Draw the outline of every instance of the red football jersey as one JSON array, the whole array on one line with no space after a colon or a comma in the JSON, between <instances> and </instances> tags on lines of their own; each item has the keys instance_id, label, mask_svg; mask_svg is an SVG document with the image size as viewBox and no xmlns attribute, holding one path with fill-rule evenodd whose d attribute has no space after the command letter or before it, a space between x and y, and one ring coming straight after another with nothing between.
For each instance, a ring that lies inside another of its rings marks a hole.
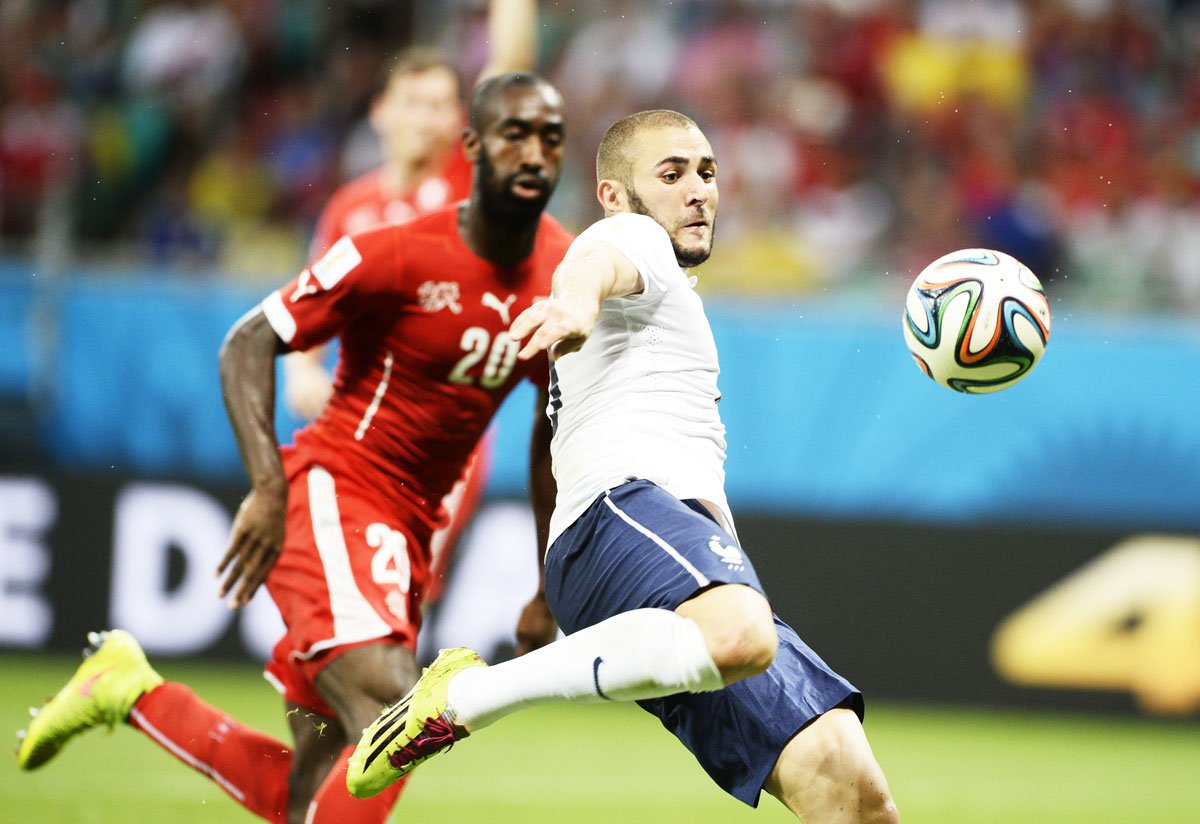
<instances>
[{"instance_id":1,"label":"red football jersey","mask_svg":"<svg viewBox=\"0 0 1200 824\"><path fill-rule=\"evenodd\" d=\"M573 237L548 214L542 217L532 254L510 269L484 261L468 248L457 230L458 208L453 206L402 225L388 225L338 240L327 254L262 302L265 313L275 331L291 350L305 350L338 334L342 345L332 396L320 417L297 433L291 450L367 475L401 498L413 502L431 525L436 525L441 501L462 474L465 463L504 397L525 376L544 388L548 382L548 364L544 356L524 363L515 357L520 347L506 334L511 321L537 299L551 295L551 277Z\"/></svg>"},{"instance_id":2,"label":"red football jersey","mask_svg":"<svg viewBox=\"0 0 1200 824\"><path fill-rule=\"evenodd\" d=\"M385 192L381 171L376 168L344 184L336 190L321 213L311 242L309 259L313 260L323 254L343 235L357 234L384 223L404 223L467 198L470 193L473 167L464 154L460 143L447 157L441 168L410 191L398 196Z\"/></svg>"}]
</instances>

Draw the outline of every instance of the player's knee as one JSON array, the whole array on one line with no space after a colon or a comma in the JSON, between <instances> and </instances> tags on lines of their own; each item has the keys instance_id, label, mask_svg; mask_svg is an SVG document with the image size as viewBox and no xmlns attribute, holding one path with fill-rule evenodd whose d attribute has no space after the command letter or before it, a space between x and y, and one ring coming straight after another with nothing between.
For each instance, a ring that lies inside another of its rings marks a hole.
<instances>
[{"instance_id":1,"label":"player's knee","mask_svg":"<svg viewBox=\"0 0 1200 824\"><path fill-rule=\"evenodd\" d=\"M862 824L899 824L900 818L897 806L889 791L885 788L881 789L875 786L865 784L856 788L851 794L850 802L859 812L858 821Z\"/></svg>"},{"instance_id":2,"label":"player's knee","mask_svg":"<svg viewBox=\"0 0 1200 824\"><path fill-rule=\"evenodd\" d=\"M833 751L828 754L829 758L839 765L839 770L842 774L837 784L842 787L844 796L839 803L847 810L857 811L857 816L850 819L861 824L898 824L900 819L897 807L882 771L874 757L860 739L839 738L832 743Z\"/></svg>"},{"instance_id":3,"label":"player's knee","mask_svg":"<svg viewBox=\"0 0 1200 824\"><path fill-rule=\"evenodd\" d=\"M857 811L858 815L853 820L858 824L899 824L900 819L897 807L876 763L871 758L869 763L860 763L851 772L849 780L845 787L845 798L842 802L846 809Z\"/></svg>"},{"instance_id":4,"label":"player's knee","mask_svg":"<svg viewBox=\"0 0 1200 824\"><path fill-rule=\"evenodd\" d=\"M849 813L835 820L844 821L853 824L899 824L900 818L895 802L888 791L869 784L867 775L863 775L855 784L845 786L840 794L840 798L831 799L831 808Z\"/></svg>"},{"instance_id":5,"label":"player's knee","mask_svg":"<svg viewBox=\"0 0 1200 824\"><path fill-rule=\"evenodd\" d=\"M897 806L889 793L885 793L883 798L877 798L872 801L873 806L869 812L870 818L863 819L871 824L899 824L900 818Z\"/></svg>"},{"instance_id":6,"label":"player's knee","mask_svg":"<svg viewBox=\"0 0 1200 824\"><path fill-rule=\"evenodd\" d=\"M770 666L774 659L778 645L778 636L772 615L768 609L764 613L752 602L738 610L730 612L724 621L706 633L710 653L716 666L727 684L760 674Z\"/></svg>"},{"instance_id":7,"label":"player's knee","mask_svg":"<svg viewBox=\"0 0 1200 824\"><path fill-rule=\"evenodd\" d=\"M765 671L773 662L778 644L778 639L773 622L769 624L754 620L747 620L738 623L720 638L720 645L714 655L714 661L727 683L755 676Z\"/></svg>"}]
</instances>

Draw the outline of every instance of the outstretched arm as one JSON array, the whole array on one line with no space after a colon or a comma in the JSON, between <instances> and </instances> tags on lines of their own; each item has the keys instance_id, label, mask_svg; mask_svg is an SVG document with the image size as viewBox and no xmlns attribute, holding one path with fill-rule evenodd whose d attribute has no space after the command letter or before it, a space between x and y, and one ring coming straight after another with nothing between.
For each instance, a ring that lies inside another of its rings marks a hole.
<instances>
[{"instance_id":1,"label":"outstretched arm","mask_svg":"<svg viewBox=\"0 0 1200 824\"><path fill-rule=\"evenodd\" d=\"M530 465L529 494L536 525L539 580L537 592L521 613L517 629L517 654L522 654L552 642L556 632L556 624L546 602L543 573L549 532L549 524L557 493L556 483L551 468L550 442L552 430L546 411L549 400L548 390L542 389L538 393L530 445Z\"/></svg>"},{"instance_id":2,"label":"outstretched arm","mask_svg":"<svg viewBox=\"0 0 1200 824\"><path fill-rule=\"evenodd\" d=\"M582 348L595 323L603 300L639 293L644 287L640 274L631 261L608 242L598 241L568 254L554 274L551 299L534 304L517 317L510 329L510 336L517 341L528 339L518 356L525 361L539 352L548 349L553 359Z\"/></svg>"},{"instance_id":3,"label":"outstretched arm","mask_svg":"<svg viewBox=\"0 0 1200 824\"><path fill-rule=\"evenodd\" d=\"M538 10L536 0L492 0L489 4L488 32L489 42L489 59L479 77L478 82L502 73L522 71L526 72L533 71L536 63Z\"/></svg>"},{"instance_id":4,"label":"outstretched arm","mask_svg":"<svg viewBox=\"0 0 1200 824\"><path fill-rule=\"evenodd\" d=\"M286 350L260 308L256 308L237 322L227 335L219 355L220 373L225 405L252 489L243 501L233 522L229 547L218 567L218 574L226 575L219 592L222 598L233 591L230 606L234 608L245 606L265 579L282 549L288 489L279 453L274 425L275 357Z\"/></svg>"}]
</instances>

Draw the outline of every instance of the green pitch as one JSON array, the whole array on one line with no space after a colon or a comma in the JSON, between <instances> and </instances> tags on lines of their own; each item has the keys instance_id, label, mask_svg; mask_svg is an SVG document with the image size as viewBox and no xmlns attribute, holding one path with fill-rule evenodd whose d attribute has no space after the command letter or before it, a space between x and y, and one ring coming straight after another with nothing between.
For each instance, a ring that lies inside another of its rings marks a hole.
<instances>
[{"instance_id":1,"label":"green pitch","mask_svg":"<svg viewBox=\"0 0 1200 824\"><path fill-rule=\"evenodd\" d=\"M1198 821L1200 805L1200 725L1063 715L919 708L873 701L866 727L906 821L921 824L1183 824ZM717 791L674 739L636 707L613 707L539 709L506 719L415 772L395 820L497 824L624 824L782 822L794 820L766 795L756 812ZM25 824L226 823L257 821L212 785L127 727L110 734L96 729L70 744L56 760L35 773L20 773L11 756L0 770L0 819ZM158 662L165 677L186 681L204 698L245 721L282 737L285 729L279 699L254 668ZM54 692L76 666L70 659L0 655L0 729L23 727L27 707Z\"/></svg>"}]
</instances>

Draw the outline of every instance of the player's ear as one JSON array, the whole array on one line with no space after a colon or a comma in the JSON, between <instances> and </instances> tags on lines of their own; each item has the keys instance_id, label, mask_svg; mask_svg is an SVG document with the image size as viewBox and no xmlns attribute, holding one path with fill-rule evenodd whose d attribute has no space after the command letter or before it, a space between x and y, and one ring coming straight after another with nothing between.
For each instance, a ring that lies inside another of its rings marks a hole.
<instances>
[{"instance_id":1,"label":"player's ear","mask_svg":"<svg viewBox=\"0 0 1200 824\"><path fill-rule=\"evenodd\" d=\"M478 162L481 142L478 134L473 128L464 128L462 135L462 141L464 154L471 164Z\"/></svg>"},{"instance_id":2,"label":"player's ear","mask_svg":"<svg viewBox=\"0 0 1200 824\"><path fill-rule=\"evenodd\" d=\"M607 214L614 214L629 211L629 204L628 195L624 185L618 181L610 179L600 180L597 187L597 198Z\"/></svg>"}]
</instances>

